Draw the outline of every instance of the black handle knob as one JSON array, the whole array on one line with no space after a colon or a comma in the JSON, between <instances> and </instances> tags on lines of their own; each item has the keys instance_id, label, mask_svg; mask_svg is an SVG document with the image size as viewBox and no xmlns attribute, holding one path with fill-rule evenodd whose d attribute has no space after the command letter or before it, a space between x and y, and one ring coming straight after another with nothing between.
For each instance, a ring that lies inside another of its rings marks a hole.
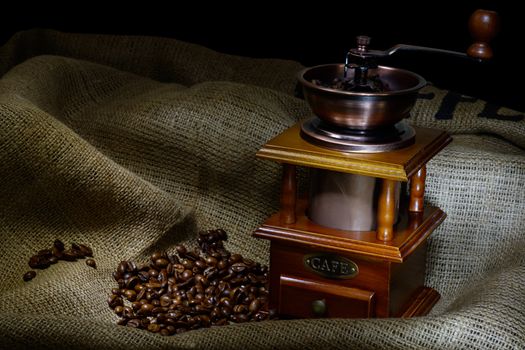
<instances>
[{"instance_id":1,"label":"black handle knob","mask_svg":"<svg viewBox=\"0 0 525 350\"><path fill-rule=\"evenodd\" d=\"M321 317L325 315L327 311L326 300L324 299L320 300L316 300L312 302L312 311L315 317Z\"/></svg>"}]
</instances>

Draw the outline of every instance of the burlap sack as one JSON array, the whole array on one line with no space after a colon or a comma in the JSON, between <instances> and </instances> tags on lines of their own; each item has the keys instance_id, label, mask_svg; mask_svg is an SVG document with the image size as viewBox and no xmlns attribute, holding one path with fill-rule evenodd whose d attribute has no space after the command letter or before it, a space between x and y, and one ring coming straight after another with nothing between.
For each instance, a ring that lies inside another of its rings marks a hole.
<instances>
[{"instance_id":1,"label":"burlap sack","mask_svg":"<svg viewBox=\"0 0 525 350\"><path fill-rule=\"evenodd\" d=\"M254 158L255 151L266 141L311 112L303 101L294 97L295 74L302 66L290 61L249 59L220 54L197 46L169 39L64 34L51 31L32 31L16 34L0 51L0 213L0 264L3 274L0 290L0 348L137 348L247 348L472 349L522 349L525 345L525 221L522 216L525 208L525 129L522 115L430 87L426 88L413 111L412 124L448 129L455 141L428 164L427 201L444 209L449 215L430 240L426 283L439 291L443 297L428 317L406 319L270 321L211 328L168 337L115 325L116 318L105 301L115 283L110 275L121 259L144 260L154 250L172 249L179 241L193 244L196 230L222 227L230 233L228 248L267 264L268 242L251 238L251 232L277 208L279 165ZM40 272L32 282L22 282L28 258L39 249L50 246L55 238L89 244L94 248L98 269L90 269L82 262L60 263Z\"/></svg>"}]
</instances>

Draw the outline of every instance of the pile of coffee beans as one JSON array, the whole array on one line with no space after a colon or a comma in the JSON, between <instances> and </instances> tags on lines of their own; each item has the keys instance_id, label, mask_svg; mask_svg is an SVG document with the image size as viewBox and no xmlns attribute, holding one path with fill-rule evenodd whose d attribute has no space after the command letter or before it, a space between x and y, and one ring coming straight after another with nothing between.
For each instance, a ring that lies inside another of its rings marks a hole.
<instances>
[{"instance_id":1,"label":"pile of coffee beans","mask_svg":"<svg viewBox=\"0 0 525 350\"><path fill-rule=\"evenodd\" d=\"M65 261L75 261L78 259L82 259L86 257L93 257L93 250L88 246L83 244L71 243L71 248L65 249L64 243L58 239L54 241L52 248L42 249L30 258L28 264L33 269L47 269L50 265L55 264L60 260ZM36 275L36 271L32 270L27 272L23 276L23 280L27 282L33 279ZM96 268L96 264L94 259L87 259L86 264L91 267Z\"/></svg>"},{"instance_id":2,"label":"pile of coffee beans","mask_svg":"<svg viewBox=\"0 0 525 350\"><path fill-rule=\"evenodd\" d=\"M200 232L198 238L199 248L191 251L182 245L176 246L176 254L167 254L159 251L152 254L148 263L138 265L132 261L121 261L113 275L118 284L118 288L114 288L107 301L109 306L119 317L118 324L146 330L163 335L172 335L199 328L224 325L234 322L261 321L275 318L275 312L268 309L269 294L268 289L268 268L238 254L232 254L224 248L223 243L227 238L226 232L221 229Z\"/></svg>"}]
</instances>

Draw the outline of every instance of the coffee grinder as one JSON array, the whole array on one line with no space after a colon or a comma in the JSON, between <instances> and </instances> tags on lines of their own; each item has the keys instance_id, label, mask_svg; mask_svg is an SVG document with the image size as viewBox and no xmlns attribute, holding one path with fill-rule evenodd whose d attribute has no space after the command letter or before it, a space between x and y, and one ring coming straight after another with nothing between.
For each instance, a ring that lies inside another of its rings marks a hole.
<instances>
[{"instance_id":1,"label":"coffee grinder","mask_svg":"<svg viewBox=\"0 0 525 350\"><path fill-rule=\"evenodd\" d=\"M279 211L270 217L254 232L253 236L270 240L270 307L275 308L281 317L309 318L315 317L369 318L374 317L409 317L426 315L440 298L437 290L424 286L427 239L446 217L440 208L424 205L426 164L452 140L445 131L411 126L404 121L415 104L418 92L427 83L422 77L410 71L377 65L376 60L402 50L428 51L483 60L493 56L488 43L495 34L498 23L497 13L478 9L470 18L469 28L476 42L465 53L408 45L398 45L386 51L369 50L370 37L358 36L356 48L350 49L343 64L328 64L305 69L297 77L315 117L299 122L265 144L257 153L257 157L281 163L283 168ZM296 166L306 167L310 171L308 195L297 196Z\"/></svg>"}]
</instances>

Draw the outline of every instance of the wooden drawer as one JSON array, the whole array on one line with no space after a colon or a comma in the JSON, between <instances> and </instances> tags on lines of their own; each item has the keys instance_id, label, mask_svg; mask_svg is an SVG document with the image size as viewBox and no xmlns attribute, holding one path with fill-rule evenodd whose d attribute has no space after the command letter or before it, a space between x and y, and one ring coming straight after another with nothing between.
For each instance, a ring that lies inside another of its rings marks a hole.
<instances>
[{"instance_id":1,"label":"wooden drawer","mask_svg":"<svg viewBox=\"0 0 525 350\"><path fill-rule=\"evenodd\" d=\"M339 285L285 275L280 275L280 282L279 309L279 314L295 317L305 318L320 317L363 318L374 317L374 292L364 290L355 288L345 287Z\"/></svg>"}]
</instances>

